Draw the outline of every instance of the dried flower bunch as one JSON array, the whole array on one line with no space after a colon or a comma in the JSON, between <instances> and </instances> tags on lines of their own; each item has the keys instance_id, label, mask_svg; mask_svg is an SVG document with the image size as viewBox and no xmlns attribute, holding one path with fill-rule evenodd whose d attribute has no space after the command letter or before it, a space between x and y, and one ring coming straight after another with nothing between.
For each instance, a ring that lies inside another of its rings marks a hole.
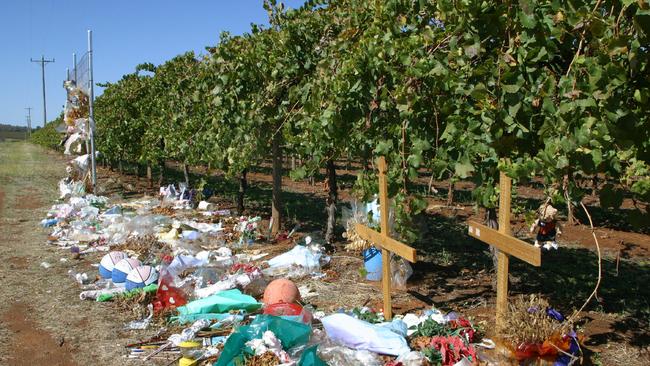
<instances>
[{"instance_id":1,"label":"dried flower bunch","mask_svg":"<svg viewBox=\"0 0 650 366\"><path fill-rule=\"evenodd\" d=\"M356 252L360 252L369 248L373 245L367 240L361 238L355 229L356 222L351 222L354 220L349 220L347 226L346 231L343 235L350 243L345 246L345 251Z\"/></svg>"},{"instance_id":2,"label":"dried flower bunch","mask_svg":"<svg viewBox=\"0 0 650 366\"><path fill-rule=\"evenodd\" d=\"M564 321L564 317L558 312L551 307L547 300L537 295L533 294L528 296L522 295L516 298L509 304L509 312L506 320L505 327L502 332L504 338L516 345L525 344L534 344L541 343L552 338L551 337L565 334L572 329L572 325Z\"/></svg>"}]
</instances>

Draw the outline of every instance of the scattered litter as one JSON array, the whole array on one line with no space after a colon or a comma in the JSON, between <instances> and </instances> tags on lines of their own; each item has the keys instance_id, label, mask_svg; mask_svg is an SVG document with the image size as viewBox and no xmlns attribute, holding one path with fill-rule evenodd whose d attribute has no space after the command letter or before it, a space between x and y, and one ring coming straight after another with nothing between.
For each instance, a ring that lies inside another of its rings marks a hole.
<instances>
[{"instance_id":1,"label":"scattered litter","mask_svg":"<svg viewBox=\"0 0 650 366\"><path fill-rule=\"evenodd\" d=\"M150 304L146 306L150 314L147 317L141 320L136 320L131 322L127 324L125 328L131 330L142 330L147 329L153 317L153 306L154 305Z\"/></svg>"},{"instance_id":2,"label":"scattered litter","mask_svg":"<svg viewBox=\"0 0 650 366\"><path fill-rule=\"evenodd\" d=\"M71 270L68 271L68 273L77 283L81 285L85 285L89 283L91 281L86 273L79 273L71 269Z\"/></svg>"},{"instance_id":3,"label":"scattered litter","mask_svg":"<svg viewBox=\"0 0 650 366\"><path fill-rule=\"evenodd\" d=\"M161 361L168 364L228 366L238 364L321 366L372 365L410 366L433 364L465 366L476 364L476 348L491 349L496 345L489 339L476 339L476 330L470 322L453 312L446 314L434 308L385 320L383 312L368 307L368 294L377 293L377 287L360 280L381 281L381 253L368 242L354 241L353 223L377 224L379 214L378 203L358 204L348 218L348 234L353 244L347 248L359 256L333 256L356 259L364 274L347 279L339 267L330 268L332 258L326 252L317 234L303 235L300 224L272 240L260 216L232 217L230 210L219 210L215 203L196 200L197 192L184 184L160 187L159 198L124 201L117 204L105 197L88 194L77 173L88 170L88 155L76 158L69 168L71 176L59 182L60 201L53 205L39 225L49 230L48 243L70 252L58 260L73 268L68 270L69 279L78 284L80 300L94 300L134 314L123 329L136 332L164 325L154 337L126 346L126 358ZM314 306L321 299L336 301L337 294L327 287L336 286L338 280L358 285L360 294L353 304L340 303L331 308ZM410 264L397 256L390 260L391 280L395 289L404 288L413 271ZM576 337L561 339L569 348ZM71 152L75 150L75 141L69 140ZM51 268L50 263L42 262L40 267Z\"/></svg>"},{"instance_id":4,"label":"scattered litter","mask_svg":"<svg viewBox=\"0 0 650 366\"><path fill-rule=\"evenodd\" d=\"M212 211L217 207L212 203L210 203L206 201L200 201L197 208L201 211Z\"/></svg>"},{"instance_id":5,"label":"scattered litter","mask_svg":"<svg viewBox=\"0 0 650 366\"><path fill-rule=\"evenodd\" d=\"M107 295L113 295L127 291L125 288L112 288L110 289L92 290L82 291L78 297L82 300L97 300L100 296Z\"/></svg>"},{"instance_id":6,"label":"scattered litter","mask_svg":"<svg viewBox=\"0 0 650 366\"><path fill-rule=\"evenodd\" d=\"M308 299L310 298L319 296L319 293L311 290L307 285L303 285L298 288L300 295L301 299Z\"/></svg>"},{"instance_id":7,"label":"scattered litter","mask_svg":"<svg viewBox=\"0 0 650 366\"><path fill-rule=\"evenodd\" d=\"M322 267L329 263L330 257L323 254L323 248L313 245L309 246L297 245L292 249L267 261L270 267L264 270L264 274L268 276L283 276L287 278L299 278L310 275L318 277L322 275L320 271Z\"/></svg>"}]
</instances>

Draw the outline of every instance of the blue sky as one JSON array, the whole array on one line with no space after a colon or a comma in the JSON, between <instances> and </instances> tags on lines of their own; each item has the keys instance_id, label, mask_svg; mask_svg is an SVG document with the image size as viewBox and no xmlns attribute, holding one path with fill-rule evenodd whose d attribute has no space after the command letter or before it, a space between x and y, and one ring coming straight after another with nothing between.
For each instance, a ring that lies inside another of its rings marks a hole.
<instances>
[{"instance_id":1,"label":"blue sky","mask_svg":"<svg viewBox=\"0 0 650 366\"><path fill-rule=\"evenodd\" d=\"M46 64L46 77L47 119L51 120L60 113L65 102L65 92L62 85L67 69L72 67L72 53L76 52L79 57L87 51L87 29L93 30L94 62L94 82L116 81L123 75L134 71L136 65L143 62L161 63L185 51L193 50L198 53L205 53L204 47L216 44L222 31L240 34L249 31L251 23L265 24L268 16L262 6L263 0L172 1L168 0L3 0L0 5L0 45L3 51L0 60L0 123L25 125L26 107L32 106L32 126L41 126L43 119L42 104L41 71L39 64L30 62L30 58L40 58L42 53L47 59L55 58L55 63ZM305 0L283 0L288 7L299 7Z\"/></svg>"}]
</instances>

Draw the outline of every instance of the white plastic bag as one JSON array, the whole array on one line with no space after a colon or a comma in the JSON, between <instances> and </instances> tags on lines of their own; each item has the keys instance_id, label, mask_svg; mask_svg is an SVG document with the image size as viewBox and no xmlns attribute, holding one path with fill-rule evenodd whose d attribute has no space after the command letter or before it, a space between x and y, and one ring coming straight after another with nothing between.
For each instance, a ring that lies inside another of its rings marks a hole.
<instances>
[{"instance_id":1,"label":"white plastic bag","mask_svg":"<svg viewBox=\"0 0 650 366\"><path fill-rule=\"evenodd\" d=\"M411 351L411 352L400 355L395 361L402 364L404 366L419 366L423 365L425 360L425 356L421 352L417 351Z\"/></svg>"},{"instance_id":2,"label":"white plastic bag","mask_svg":"<svg viewBox=\"0 0 650 366\"><path fill-rule=\"evenodd\" d=\"M320 268L320 259L321 255L320 253L316 253L304 246L297 245L289 251L273 258L268 262L270 267L288 267L292 265L296 265L304 267L317 272Z\"/></svg>"},{"instance_id":3,"label":"white plastic bag","mask_svg":"<svg viewBox=\"0 0 650 366\"><path fill-rule=\"evenodd\" d=\"M390 322L385 322L378 324L378 326L386 328L397 334L401 335L401 336L405 337L407 336L408 328L407 324L402 320L400 319L394 319Z\"/></svg>"},{"instance_id":4,"label":"white plastic bag","mask_svg":"<svg viewBox=\"0 0 650 366\"><path fill-rule=\"evenodd\" d=\"M319 346L318 351L319 357L329 365L334 366L381 366L384 364L375 353L365 350L355 350L341 346Z\"/></svg>"},{"instance_id":5,"label":"white plastic bag","mask_svg":"<svg viewBox=\"0 0 650 366\"><path fill-rule=\"evenodd\" d=\"M203 288L195 289L195 293L196 297L200 299L205 298L219 292L232 289L236 287L236 282L234 278L228 278Z\"/></svg>"},{"instance_id":6,"label":"white plastic bag","mask_svg":"<svg viewBox=\"0 0 650 366\"><path fill-rule=\"evenodd\" d=\"M67 155L71 155L71 151L73 144L77 143L78 142L83 141L83 136L79 133L73 133L66 141L64 146L65 146L64 154ZM79 152L79 149L77 149L77 152Z\"/></svg>"},{"instance_id":7,"label":"white plastic bag","mask_svg":"<svg viewBox=\"0 0 650 366\"><path fill-rule=\"evenodd\" d=\"M342 313L338 313L326 317L321 320L329 338L346 346L358 350L363 349L378 353L396 356L410 352L410 349L405 338L386 327L377 326Z\"/></svg>"},{"instance_id":8,"label":"white plastic bag","mask_svg":"<svg viewBox=\"0 0 650 366\"><path fill-rule=\"evenodd\" d=\"M199 259L193 256L185 255L178 255L173 258L167 269L173 276L177 276L185 270L189 268L205 266L208 262L205 258Z\"/></svg>"},{"instance_id":9,"label":"white plastic bag","mask_svg":"<svg viewBox=\"0 0 650 366\"><path fill-rule=\"evenodd\" d=\"M88 169L90 162L90 158L91 158L90 154L87 154L79 156L78 157L72 160L73 164L80 172L85 173Z\"/></svg>"},{"instance_id":10,"label":"white plastic bag","mask_svg":"<svg viewBox=\"0 0 650 366\"><path fill-rule=\"evenodd\" d=\"M393 288L400 290L406 290L406 284L408 279L413 273L413 269L407 261L401 257L393 255L391 259L391 270L392 284Z\"/></svg>"}]
</instances>

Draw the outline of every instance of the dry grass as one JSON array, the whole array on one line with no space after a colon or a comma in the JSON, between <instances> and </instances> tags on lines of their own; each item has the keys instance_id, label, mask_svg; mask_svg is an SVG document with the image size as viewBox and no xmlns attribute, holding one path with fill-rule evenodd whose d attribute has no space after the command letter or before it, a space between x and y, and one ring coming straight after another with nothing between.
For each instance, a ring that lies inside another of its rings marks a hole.
<instances>
[{"instance_id":1,"label":"dry grass","mask_svg":"<svg viewBox=\"0 0 650 366\"><path fill-rule=\"evenodd\" d=\"M141 259L148 258L163 253L167 253L171 251L171 248L166 244L161 242L153 235L143 235L145 236L130 237L124 242L114 247L113 250L120 250L134 253Z\"/></svg>"},{"instance_id":2,"label":"dry grass","mask_svg":"<svg viewBox=\"0 0 650 366\"><path fill-rule=\"evenodd\" d=\"M120 296L116 296L112 304L122 312L127 313L129 312L133 314L135 319L141 319L147 317L149 313L147 307L153 300L155 296L155 292L140 292L139 294L129 297Z\"/></svg>"},{"instance_id":3,"label":"dry grass","mask_svg":"<svg viewBox=\"0 0 650 366\"><path fill-rule=\"evenodd\" d=\"M57 186L50 181L52 176L58 177L63 175L65 172L61 166L57 164L47 164L51 158L45 154L45 150L38 146L25 142L0 143L0 177L14 177L14 179L29 179L28 184L35 186L48 184L48 190L56 192Z\"/></svg>"},{"instance_id":4,"label":"dry grass","mask_svg":"<svg viewBox=\"0 0 650 366\"><path fill-rule=\"evenodd\" d=\"M548 301L534 294L527 296L523 295L515 298L509 305L509 311L503 333L503 337L515 344L530 343L534 344L543 342L550 339L552 336L564 334L571 329L571 324L567 322L561 324L557 321L546 314L546 309L550 307Z\"/></svg>"},{"instance_id":5,"label":"dry grass","mask_svg":"<svg viewBox=\"0 0 650 366\"><path fill-rule=\"evenodd\" d=\"M321 310L336 310L342 306L348 308L366 305L370 300L381 298L381 291L379 286L363 282L359 272L359 268L363 267L363 260L359 258L347 256L336 256L332 259L333 263L326 269L331 272L332 281L325 281L322 279L315 279L309 278L299 281L299 285L306 285L313 291L317 292L318 296L311 299L313 304L319 306Z\"/></svg>"},{"instance_id":6,"label":"dry grass","mask_svg":"<svg viewBox=\"0 0 650 366\"><path fill-rule=\"evenodd\" d=\"M273 353L269 351L261 355L252 356L252 357L246 360L246 366L273 366L280 365L280 361L278 357Z\"/></svg>"},{"instance_id":7,"label":"dry grass","mask_svg":"<svg viewBox=\"0 0 650 366\"><path fill-rule=\"evenodd\" d=\"M639 348L630 346L624 343L610 343L606 345L606 347L600 354L600 360L602 365L615 365L638 366L643 366L650 365L650 349L643 350Z\"/></svg>"},{"instance_id":8,"label":"dry grass","mask_svg":"<svg viewBox=\"0 0 650 366\"><path fill-rule=\"evenodd\" d=\"M175 217L176 216L176 212L172 207L166 206L157 206L152 209L152 213L154 214L163 215L171 217Z\"/></svg>"}]
</instances>

